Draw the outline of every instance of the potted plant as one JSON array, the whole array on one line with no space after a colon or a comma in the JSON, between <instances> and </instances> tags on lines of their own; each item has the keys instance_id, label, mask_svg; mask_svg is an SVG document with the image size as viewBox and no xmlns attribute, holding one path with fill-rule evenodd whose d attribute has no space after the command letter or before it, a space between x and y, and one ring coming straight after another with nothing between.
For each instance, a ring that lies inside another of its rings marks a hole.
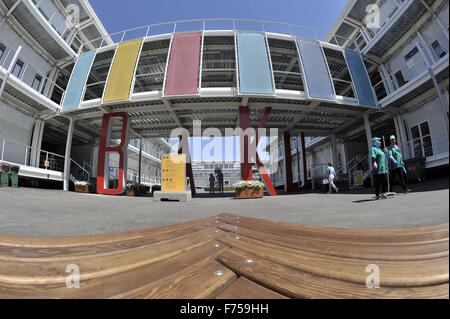
<instances>
[{"instance_id":1,"label":"potted plant","mask_svg":"<svg viewBox=\"0 0 450 319\"><path fill-rule=\"evenodd\" d=\"M135 183L128 183L127 186L127 196L139 196L147 194L150 190L151 189L147 186L141 184Z\"/></svg>"},{"instance_id":2,"label":"potted plant","mask_svg":"<svg viewBox=\"0 0 450 319\"><path fill-rule=\"evenodd\" d=\"M75 192L80 193L90 193L89 189L90 185L88 182L82 181L78 181L76 182L75 183Z\"/></svg>"},{"instance_id":3,"label":"potted plant","mask_svg":"<svg viewBox=\"0 0 450 319\"><path fill-rule=\"evenodd\" d=\"M233 186L235 190L235 198L238 199L242 199L263 198L264 196L264 187L265 187L263 183L259 181L242 181L240 182L233 185Z\"/></svg>"}]
</instances>

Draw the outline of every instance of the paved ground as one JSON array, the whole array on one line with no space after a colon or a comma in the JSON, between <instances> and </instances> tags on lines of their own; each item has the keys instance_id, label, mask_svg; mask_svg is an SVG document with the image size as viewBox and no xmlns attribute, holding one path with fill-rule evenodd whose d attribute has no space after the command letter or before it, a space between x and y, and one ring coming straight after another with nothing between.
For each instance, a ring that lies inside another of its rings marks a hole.
<instances>
[{"instance_id":1,"label":"paved ground","mask_svg":"<svg viewBox=\"0 0 450 319\"><path fill-rule=\"evenodd\" d=\"M447 178L412 186L416 192L405 195L398 195L386 201L373 201L370 192L354 192L350 194L329 195L316 193L312 194L288 195L276 197L267 197L261 200L235 200L228 197L211 199L203 197L194 199L191 203L155 203L150 198L110 197L69 193L53 190L0 188L0 233L27 236L73 236L126 231L177 223L223 213L231 213L286 222L338 227L377 228L387 228L408 227L449 223L449 182Z\"/></svg>"}]
</instances>

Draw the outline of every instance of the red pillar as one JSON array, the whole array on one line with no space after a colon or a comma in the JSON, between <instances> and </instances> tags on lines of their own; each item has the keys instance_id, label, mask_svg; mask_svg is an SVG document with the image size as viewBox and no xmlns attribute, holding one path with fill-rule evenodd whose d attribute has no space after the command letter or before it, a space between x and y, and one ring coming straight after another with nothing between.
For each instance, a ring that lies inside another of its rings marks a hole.
<instances>
[{"instance_id":1,"label":"red pillar","mask_svg":"<svg viewBox=\"0 0 450 319\"><path fill-rule=\"evenodd\" d=\"M284 148L284 157L285 179L285 191L288 192L292 192L295 190L293 181L292 160L291 138L290 132L286 130L283 134Z\"/></svg>"},{"instance_id":2,"label":"red pillar","mask_svg":"<svg viewBox=\"0 0 450 319\"><path fill-rule=\"evenodd\" d=\"M179 147L178 154L186 154L186 176L189 177L190 185L192 196L196 196L196 190L193 172L191 159L190 152L188 137L183 138L180 134L179 139Z\"/></svg>"}]
</instances>

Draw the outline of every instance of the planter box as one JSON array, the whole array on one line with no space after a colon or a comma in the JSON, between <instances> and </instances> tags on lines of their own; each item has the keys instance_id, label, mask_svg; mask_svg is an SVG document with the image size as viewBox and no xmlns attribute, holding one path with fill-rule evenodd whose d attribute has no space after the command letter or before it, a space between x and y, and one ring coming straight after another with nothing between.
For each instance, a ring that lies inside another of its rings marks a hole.
<instances>
[{"instance_id":1,"label":"planter box","mask_svg":"<svg viewBox=\"0 0 450 319\"><path fill-rule=\"evenodd\" d=\"M264 189L260 188L259 190L254 189L250 189L236 190L235 193L235 198L238 199L248 199L263 198L264 196Z\"/></svg>"},{"instance_id":2,"label":"planter box","mask_svg":"<svg viewBox=\"0 0 450 319\"><path fill-rule=\"evenodd\" d=\"M80 193L90 193L89 188L89 186L87 185L83 186L75 186L75 192Z\"/></svg>"},{"instance_id":3,"label":"planter box","mask_svg":"<svg viewBox=\"0 0 450 319\"><path fill-rule=\"evenodd\" d=\"M129 196L133 197L137 196L137 192L135 190L131 189L127 189L127 193L126 191L127 196Z\"/></svg>"},{"instance_id":4,"label":"planter box","mask_svg":"<svg viewBox=\"0 0 450 319\"><path fill-rule=\"evenodd\" d=\"M126 191L127 196L135 197L144 196L148 193L144 191L140 191L131 189L127 189L127 193Z\"/></svg>"}]
</instances>

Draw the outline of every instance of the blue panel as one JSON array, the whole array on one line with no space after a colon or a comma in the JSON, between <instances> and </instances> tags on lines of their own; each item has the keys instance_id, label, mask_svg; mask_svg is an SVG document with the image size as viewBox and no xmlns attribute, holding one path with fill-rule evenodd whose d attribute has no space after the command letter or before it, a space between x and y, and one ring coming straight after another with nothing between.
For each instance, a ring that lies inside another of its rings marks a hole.
<instances>
[{"instance_id":1,"label":"blue panel","mask_svg":"<svg viewBox=\"0 0 450 319\"><path fill-rule=\"evenodd\" d=\"M309 97L328 100L335 100L336 96L335 97L334 87L330 75L327 62L319 42L297 38L297 43L299 52L302 62L304 75L307 87Z\"/></svg>"},{"instance_id":2,"label":"blue panel","mask_svg":"<svg viewBox=\"0 0 450 319\"><path fill-rule=\"evenodd\" d=\"M269 57L265 36L261 33L249 32L237 32L237 47L238 55L237 59L239 68L239 79L240 93L245 94L274 94L274 91L272 79L272 71L270 66Z\"/></svg>"},{"instance_id":3,"label":"blue panel","mask_svg":"<svg viewBox=\"0 0 450 319\"><path fill-rule=\"evenodd\" d=\"M72 72L66 91L64 98L63 105L62 103L63 110L65 110L79 107L82 99L85 86L94 60L96 56L96 51L91 51L80 56L77 61Z\"/></svg>"},{"instance_id":4,"label":"blue panel","mask_svg":"<svg viewBox=\"0 0 450 319\"><path fill-rule=\"evenodd\" d=\"M368 75L367 70L360 54L356 52L351 50L345 49L344 53L350 73L352 77L353 82L358 100L361 105L373 107L378 107L377 102L374 95L373 90L370 79Z\"/></svg>"}]
</instances>

